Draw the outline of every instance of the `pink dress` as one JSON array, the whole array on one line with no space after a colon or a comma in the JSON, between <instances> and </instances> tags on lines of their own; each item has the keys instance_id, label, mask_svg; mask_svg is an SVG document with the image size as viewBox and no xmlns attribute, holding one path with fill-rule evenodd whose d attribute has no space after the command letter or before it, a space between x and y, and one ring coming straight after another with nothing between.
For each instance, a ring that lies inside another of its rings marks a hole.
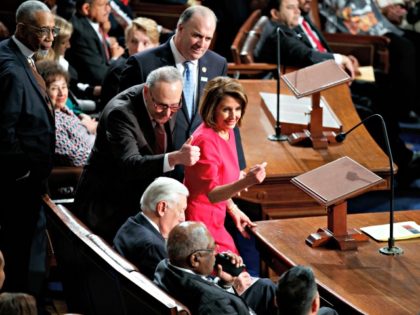
<instances>
[{"instance_id":1,"label":"pink dress","mask_svg":"<svg viewBox=\"0 0 420 315\"><path fill-rule=\"evenodd\" d=\"M226 214L226 201L212 204L208 198L208 193L216 187L234 182L239 178L239 169L234 132L230 129L228 142L223 139L212 129L206 126L202 123L193 134L193 139L192 144L200 147L200 160L193 166L185 168L185 176L184 183L189 190L190 194L186 214L186 219L193 221L201 221L206 225L219 247L220 252L228 250L238 254L238 252L231 236L224 227L224 223Z\"/></svg>"}]
</instances>

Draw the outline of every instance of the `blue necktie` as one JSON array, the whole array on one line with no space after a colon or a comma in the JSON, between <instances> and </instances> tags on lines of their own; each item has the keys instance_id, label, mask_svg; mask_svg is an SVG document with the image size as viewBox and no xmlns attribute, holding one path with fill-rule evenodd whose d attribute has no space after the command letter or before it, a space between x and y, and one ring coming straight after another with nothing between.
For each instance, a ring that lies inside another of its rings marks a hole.
<instances>
[{"instance_id":1,"label":"blue necktie","mask_svg":"<svg viewBox=\"0 0 420 315\"><path fill-rule=\"evenodd\" d=\"M184 85L183 89L184 97L190 120L193 115L194 111L194 89L195 85L193 81L193 75L192 73L193 65L190 61L186 61L185 63L184 61L184 73L183 75Z\"/></svg>"}]
</instances>

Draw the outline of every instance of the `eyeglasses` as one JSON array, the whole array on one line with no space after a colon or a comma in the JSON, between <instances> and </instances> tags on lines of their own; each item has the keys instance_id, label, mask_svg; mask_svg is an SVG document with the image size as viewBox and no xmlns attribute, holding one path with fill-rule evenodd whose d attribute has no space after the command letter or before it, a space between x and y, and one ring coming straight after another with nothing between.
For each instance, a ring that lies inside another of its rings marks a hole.
<instances>
[{"instance_id":1,"label":"eyeglasses","mask_svg":"<svg viewBox=\"0 0 420 315\"><path fill-rule=\"evenodd\" d=\"M207 249L209 248L203 249L198 249L193 251L189 256L190 256L198 252L206 252L211 253L218 252L219 247L216 243L213 248Z\"/></svg>"},{"instance_id":2,"label":"eyeglasses","mask_svg":"<svg viewBox=\"0 0 420 315\"><path fill-rule=\"evenodd\" d=\"M22 24L24 25L35 30L35 32L38 36L43 38L48 37L52 32L52 34L54 38L59 34L60 30L60 28L58 27L48 28L50 27L38 27L28 24Z\"/></svg>"},{"instance_id":3,"label":"eyeglasses","mask_svg":"<svg viewBox=\"0 0 420 315\"><path fill-rule=\"evenodd\" d=\"M177 112L181 107L182 109L182 99L178 102L180 103L172 104L167 104L157 103L149 90L150 95L154 106L159 112L162 112L168 109L169 109L173 112Z\"/></svg>"}]
</instances>

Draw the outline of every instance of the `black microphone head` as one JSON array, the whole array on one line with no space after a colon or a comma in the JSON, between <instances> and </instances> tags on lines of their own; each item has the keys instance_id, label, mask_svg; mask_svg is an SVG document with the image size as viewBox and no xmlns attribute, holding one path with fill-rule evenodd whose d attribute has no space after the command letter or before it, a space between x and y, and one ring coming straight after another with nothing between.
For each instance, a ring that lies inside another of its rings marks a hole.
<instances>
[{"instance_id":1,"label":"black microphone head","mask_svg":"<svg viewBox=\"0 0 420 315\"><path fill-rule=\"evenodd\" d=\"M343 142L344 141L346 137L346 133L341 132L341 134L340 132L337 136L336 134L335 140L339 143Z\"/></svg>"}]
</instances>

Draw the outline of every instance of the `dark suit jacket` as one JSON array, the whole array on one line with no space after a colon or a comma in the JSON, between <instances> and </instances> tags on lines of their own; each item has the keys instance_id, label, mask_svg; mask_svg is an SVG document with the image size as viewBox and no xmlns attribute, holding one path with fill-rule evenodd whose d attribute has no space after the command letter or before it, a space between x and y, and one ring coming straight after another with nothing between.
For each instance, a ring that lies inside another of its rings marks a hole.
<instances>
[{"instance_id":1,"label":"dark suit jacket","mask_svg":"<svg viewBox=\"0 0 420 315\"><path fill-rule=\"evenodd\" d=\"M128 217L134 215L140 211L139 202L144 190L156 177L163 175L163 168L164 154L155 155L153 151L155 140L154 130L145 105L142 93L143 85L137 85L120 93L107 104L100 118L97 130L97 134L95 143L78 185L75 201L76 210L81 218L93 231L111 242L120 226L126 221ZM173 151L172 134L175 122L172 118L165 126L167 137L167 152Z\"/></svg>"},{"instance_id":2,"label":"dark suit jacket","mask_svg":"<svg viewBox=\"0 0 420 315\"><path fill-rule=\"evenodd\" d=\"M45 181L49 174L52 166L55 142L55 134L54 117L47 104L45 91L41 90L31 70L27 59L20 51L13 38L0 42L0 187L0 247L7 262L6 267L7 278L5 282L4 290L19 292L28 292L28 270L32 242L41 207L41 194L46 192Z\"/></svg>"},{"instance_id":3,"label":"dark suit jacket","mask_svg":"<svg viewBox=\"0 0 420 315\"><path fill-rule=\"evenodd\" d=\"M139 271L152 280L156 267L161 260L167 258L167 254L165 241L161 234L150 223L140 212L137 215L129 218L118 231L113 241L114 247L118 253L125 257L139 269Z\"/></svg>"},{"instance_id":4,"label":"dark suit jacket","mask_svg":"<svg viewBox=\"0 0 420 315\"><path fill-rule=\"evenodd\" d=\"M330 47L328 43L322 33L313 23L310 18L308 14L302 16L304 20L308 23L311 28L316 34L321 43L325 48L328 52L332 53L333 52ZM313 49L313 48L306 34L302 28L302 26L298 25L295 30L298 35L303 43L309 47Z\"/></svg>"},{"instance_id":5,"label":"dark suit jacket","mask_svg":"<svg viewBox=\"0 0 420 315\"><path fill-rule=\"evenodd\" d=\"M175 61L171 50L169 40L165 43L156 48L152 49L133 55L127 60L126 67L123 71L120 82L120 90L123 90L133 85L145 82L147 77L150 72L163 66L175 66ZM215 53L208 50L198 62L198 95L196 95L197 105L202 94L204 88L207 82L217 76L225 76L227 72L227 66L226 59ZM181 111L177 112L175 130L174 143L175 149L179 149L199 125L202 121L200 115L196 113L192 116L192 120L190 121L186 106L183 106ZM235 132L239 163L240 168L243 169L246 165L239 132L236 127Z\"/></svg>"},{"instance_id":6,"label":"dark suit jacket","mask_svg":"<svg viewBox=\"0 0 420 315\"><path fill-rule=\"evenodd\" d=\"M76 70L78 74L78 78L80 82L92 85L101 85L102 81L109 66L107 62L106 55L102 44L97 34L90 24L88 18L85 17L78 14L76 14L70 19L73 26L73 33L70 40L71 46L66 53L66 58L69 62Z\"/></svg>"},{"instance_id":7,"label":"dark suit jacket","mask_svg":"<svg viewBox=\"0 0 420 315\"><path fill-rule=\"evenodd\" d=\"M53 114L48 107L45 97L32 73L27 59L20 51L17 45L11 38L0 43L0 163L0 181L13 181L30 171L30 177L36 181L41 181L49 175L52 165L55 142L55 126Z\"/></svg>"},{"instance_id":8,"label":"dark suit jacket","mask_svg":"<svg viewBox=\"0 0 420 315\"><path fill-rule=\"evenodd\" d=\"M240 297L228 292L209 281L205 280L199 275L188 273L175 268L169 264L166 258L157 266L154 278L154 282L160 287L166 291L172 296L188 307L193 314L207 315L238 314L249 315L250 313L247 305Z\"/></svg>"},{"instance_id":9,"label":"dark suit jacket","mask_svg":"<svg viewBox=\"0 0 420 315\"><path fill-rule=\"evenodd\" d=\"M302 37L293 30L286 26L270 20L266 25L261 35L261 37L254 51L254 57L257 62L277 63L277 27L280 27L280 52L281 64L289 66L304 67L330 59L334 59L333 54L319 52L308 46L302 41Z\"/></svg>"},{"instance_id":10,"label":"dark suit jacket","mask_svg":"<svg viewBox=\"0 0 420 315\"><path fill-rule=\"evenodd\" d=\"M113 62L108 69L103 80L102 85L101 95L100 99L101 107L102 108L116 95L117 95L119 90L120 80L122 72L125 67L125 64L128 57L127 51L126 53Z\"/></svg>"}]
</instances>

